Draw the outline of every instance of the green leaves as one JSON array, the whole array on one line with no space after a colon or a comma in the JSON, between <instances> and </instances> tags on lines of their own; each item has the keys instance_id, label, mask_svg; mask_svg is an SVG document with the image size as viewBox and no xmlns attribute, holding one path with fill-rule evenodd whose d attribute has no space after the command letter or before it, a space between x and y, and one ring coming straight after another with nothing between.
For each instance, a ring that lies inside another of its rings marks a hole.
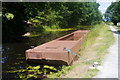
<instances>
[{"instance_id":1,"label":"green leaves","mask_svg":"<svg viewBox=\"0 0 120 80\"><path fill-rule=\"evenodd\" d=\"M40 29L36 31L44 32L42 31L44 31L43 27L46 26L50 28L55 28L56 25L56 28L74 28L79 25L92 25L100 23L102 20L102 16L99 10L98 11L99 4L95 2L71 2L73 3L65 2L36 2L32 3L26 2L18 3L20 2L17 2L13 3L3 3L2 14L5 16L1 16L4 18L2 18L3 26L6 26L4 27L3 28L3 36L7 36L8 37L3 37L3 41L8 41L8 39L16 40L19 36L21 38L22 35L26 33L26 29L27 29L26 25L29 26L24 23L28 21L32 23L31 26L33 30L29 32L34 32L35 28ZM17 35L17 38L16 37Z\"/></svg>"},{"instance_id":2,"label":"green leaves","mask_svg":"<svg viewBox=\"0 0 120 80\"><path fill-rule=\"evenodd\" d=\"M108 7L106 11L105 16L106 21L112 21L116 26L117 22L120 22L120 1L118 2L114 2Z\"/></svg>"},{"instance_id":3,"label":"green leaves","mask_svg":"<svg viewBox=\"0 0 120 80\"><path fill-rule=\"evenodd\" d=\"M14 18L14 15L11 13L5 13L5 15L4 16L9 20Z\"/></svg>"},{"instance_id":4,"label":"green leaves","mask_svg":"<svg viewBox=\"0 0 120 80\"><path fill-rule=\"evenodd\" d=\"M70 3L66 2L58 3L53 2L51 3L47 2L49 3L43 3L42 7L44 4L44 9L41 9L40 5L38 5L36 6L37 14L36 16L30 19L31 21L35 23L39 23L42 26L48 26L50 27L54 25L61 27L73 27L77 25L91 25L99 23L101 20L102 22L102 16L99 10L98 11L99 4L94 2L89 2L81 3L77 2L76 4L76 2Z\"/></svg>"}]
</instances>

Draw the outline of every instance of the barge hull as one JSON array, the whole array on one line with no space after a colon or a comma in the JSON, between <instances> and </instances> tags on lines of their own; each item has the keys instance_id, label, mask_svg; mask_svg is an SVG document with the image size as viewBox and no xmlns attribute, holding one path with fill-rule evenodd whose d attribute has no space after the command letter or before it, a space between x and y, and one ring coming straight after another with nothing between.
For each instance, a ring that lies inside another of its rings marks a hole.
<instances>
[{"instance_id":1,"label":"barge hull","mask_svg":"<svg viewBox=\"0 0 120 80\"><path fill-rule=\"evenodd\" d=\"M26 50L26 60L29 62L37 63L42 64L60 65L71 65L71 64L73 61L75 57L75 55L71 55L69 52L65 51L64 52L64 48L70 49L72 52L77 53L78 53L80 49L80 45L81 45L84 38L87 35L88 31L86 30L79 30L74 32L59 38L54 40L38 46L32 49L30 49Z\"/></svg>"}]
</instances>

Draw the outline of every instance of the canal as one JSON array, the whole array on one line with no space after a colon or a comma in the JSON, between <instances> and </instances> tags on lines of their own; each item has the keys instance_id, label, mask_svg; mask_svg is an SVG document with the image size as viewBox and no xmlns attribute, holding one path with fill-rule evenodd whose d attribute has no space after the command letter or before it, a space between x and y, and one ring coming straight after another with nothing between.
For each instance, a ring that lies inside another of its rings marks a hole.
<instances>
[{"instance_id":1,"label":"canal","mask_svg":"<svg viewBox=\"0 0 120 80\"><path fill-rule=\"evenodd\" d=\"M26 37L24 38L18 43L3 43L2 46L2 62L1 60L2 66L2 75L3 79L6 78L10 79L11 78L19 79L20 78L24 79L33 78L42 78L46 77L46 74L48 74L56 72L61 69L61 66L50 66L46 65L34 64L27 63L25 57L25 50L29 49L30 48L32 47L30 46L37 46L47 42L55 39L62 36L70 33L74 31L62 31L60 32L49 32L43 33L39 36L35 37L28 37L30 38Z\"/></svg>"}]
</instances>

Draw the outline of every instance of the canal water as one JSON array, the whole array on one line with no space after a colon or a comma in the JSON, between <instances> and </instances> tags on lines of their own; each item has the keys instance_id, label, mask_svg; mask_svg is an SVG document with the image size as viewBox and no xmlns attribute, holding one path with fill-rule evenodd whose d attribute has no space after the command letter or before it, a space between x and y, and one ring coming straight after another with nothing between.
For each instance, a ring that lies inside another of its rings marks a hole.
<instances>
[{"instance_id":1,"label":"canal water","mask_svg":"<svg viewBox=\"0 0 120 80\"><path fill-rule=\"evenodd\" d=\"M24 79L33 78L42 78L46 77L46 74L50 74L56 72L62 68L59 66L50 66L46 65L34 64L29 64L26 62L25 55L25 50L29 49L32 46L37 46L49 41L53 40L57 38L70 33L74 31L65 31L63 32L52 32L42 33L40 36L28 38L28 37L25 38L18 43L3 43L2 46L2 62L1 60L2 66L2 75L3 79L6 78L10 79L11 78L19 79L20 78Z\"/></svg>"}]
</instances>

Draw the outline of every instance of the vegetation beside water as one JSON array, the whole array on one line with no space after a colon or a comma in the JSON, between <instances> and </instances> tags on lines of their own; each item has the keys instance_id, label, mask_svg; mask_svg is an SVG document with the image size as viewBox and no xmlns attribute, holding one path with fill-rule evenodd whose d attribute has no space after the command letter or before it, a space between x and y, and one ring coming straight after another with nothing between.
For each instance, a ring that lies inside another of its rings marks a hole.
<instances>
[{"instance_id":1,"label":"vegetation beside water","mask_svg":"<svg viewBox=\"0 0 120 80\"><path fill-rule=\"evenodd\" d=\"M109 47L114 41L114 37L108 26L109 25L107 25L103 23L99 25L96 25L91 29L89 33L85 38L83 44L82 43L81 48L80 55L88 59L89 61L89 59L94 62L97 62L101 64L101 60L102 61L104 56L107 52L107 50ZM85 71L80 70L82 69L86 66L88 67L92 64L90 64L80 59L81 60L77 63L75 63L68 68L68 66L64 67L63 69L62 67L62 70L57 72L57 73L50 74L49 77L51 78L64 77L64 78L66 77L71 78L75 76L76 75L72 75L68 77L69 76L64 76L74 71L71 70L75 70L73 69L79 67L79 72L81 72L81 71L84 73L78 73L80 74L76 77L85 78L91 78L96 75L99 70L95 69L91 70L93 69L88 69L87 67L87 70ZM86 56L87 55L89 56Z\"/></svg>"},{"instance_id":2,"label":"vegetation beside water","mask_svg":"<svg viewBox=\"0 0 120 80\"><path fill-rule=\"evenodd\" d=\"M84 25L88 25L86 26L98 24L102 21L102 15L100 11L98 9L100 5L98 3L94 2L71 2L73 3L65 2L36 2L32 3L26 2L13 2L15 3L7 2L3 2L2 5L3 6L2 11L2 23L4 27L3 28L3 36L6 36L2 38L4 42L14 42L19 40L22 36L23 35L27 32L31 32L36 35L37 34L48 31L63 31L63 30L67 31L64 29L69 28L66 30L70 30L76 28L77 26ZM34 36L33 34L32 36ZM16 38L17 36L17 40ZM8 40L9 38L9 41Z\"/></svg>"},{"instance_id":3,"label":"vegetation beside water","mask_svg":"<svg viewBox=\"0 0 120 80\"><path fill-rule=\"evenodd\" d=\"M57 32L61 32L68 31L81 30L89 30L94 26L84 26L82 25L80 26L80 25L73 28L55 28L57 27L54 28L44 27L44 33L50 32L54 32L52 33ZM37 30L34 31L30 33L29 31L30 35L25 35L28 37L34 37L39 36L43 33L42 32L38 32ZM39 29L38 28L38 30L39 30ZM24 35L23 34L23 36L24 36Z\"/></svg>"},{"instance_id":4,"label":"vegetation beside water","mask_svg":"<svg viewBox=\"0 0 120 80\"><path fill-rule=\"evenodd\" d=\"M120 22L120 1L116 2L112 2L111 4L107 9L105 13L105 21L109 22L113 22L115 26L116 25L117 25L118 22Z\"/></svg>"},{"instance_id":5,"label":"vegetation beside water","mask_svg":"<svg viewBox=\"0 0 120 80\"><path fill-rule=\"evenodd\" d=\"M87 70L82 72L83 73L79 73L81 74L76 77L86 78L90 78L94 76L99 71L97 70L92 70L88 69L84 66L88 66L92 65L80 59L80 62L76 63L72 63L74 64L70 66L58 66L60 67L52 66L44 65L43 67L40 65L34 66L30 66L30 65L25 68L24 67L19 69L14 68L16 67L11 67L9 70L5 71L4 72L4 73L8 73L12 74L14 73L17 75L14 77L24 79L34 78L38 78L45 74L46 73L48 74L46 74L48 78L56 78L65 76L70 73L69 72L78 67L80 72L81 71L85 69L82 68L86 68ZM85 37L84 42L81 47L80 55L92 61L96 61L100 63L101 63L102 59L103 61L103 56L107 53L107 49L112 43L113 41L114 43L114 38L111 31L109 29L108 25L107 25L103 23L99 25L95 25L93 26L92 27L88 35ZM23 62L21 63L15 63L15 65L22 64ZM73 77L76 75L72 75L70 76L69 77L69 78ZM89 56L90 54L92 56ZM24 58L26 57L21 57ZM86 56L87 54L88 56ZM90 26L89 27L90 29Z\"/></svg>"},{"instance_id":6,"label":"vegetation beside water","mask_svg":"<svg viewBox=\"0 0 120 80\"><path fill-rule=\"evenodd\" d=\"M111 31L109 30L108 25L104 24L105 23L100 24L102 20L102 15L100 11L98 10L99 6L99 4L95 2L75 2L71 3L65 2L57 2L59 3L53 2L37 2L32 3L26 2L19 3L19 2L12 3L8 2L3 2L2 15L1 14L0 16L2 16L3 30L3 41L6 42L16 42L27 32L31 34L27 37L34 39L33 37L40 36L43 34L41 33L46 33L51 32L55 34L57 34L53 32L58 32L76 30L84 30L82 29L90 30L89 34L86 37L83 44L82 43L81 48L80 55L92 61L96 61L100 63L103 59L103 57L107 52L107 48L111 45L114 40L114 38ZM66 76L68 73L78 67L81 72L77 77L86 78L90 78L94 76L98 71L99 70L90 70L88 69L89 63L85 62L80 59L79 61L78 59L78 63L74 63L73 65L69 66L59 66L59 68L54 66L50 66L46 65L42 66L38 65L36 66L32 66L28 65L23 67L18 66L26 62L21 61L18 63L13 63L13 67L9 66L10 70L4 72L7 76L7 73L14 74L18 74L14 76L17 78L25 79L34 78L38 78L42 75L46 74L47 73L48 78L54 78ZM120 21L119 16L119 11L120 13L119 6L120 2L118 3L112 3L112 4L107 10L105 16L107 22L111 21L115 24ZM10 57L10 54L4 54L8 57ZM68 77L73 77L76 75L72 75ZM41 37L45 39L45 35ZM38 43L34 43L34 45L38 45ZM21 58L25 59L25 55L24 57L19 57ZM18 54L17 52L16 55Z\"/></svg>"}]
</instances>

